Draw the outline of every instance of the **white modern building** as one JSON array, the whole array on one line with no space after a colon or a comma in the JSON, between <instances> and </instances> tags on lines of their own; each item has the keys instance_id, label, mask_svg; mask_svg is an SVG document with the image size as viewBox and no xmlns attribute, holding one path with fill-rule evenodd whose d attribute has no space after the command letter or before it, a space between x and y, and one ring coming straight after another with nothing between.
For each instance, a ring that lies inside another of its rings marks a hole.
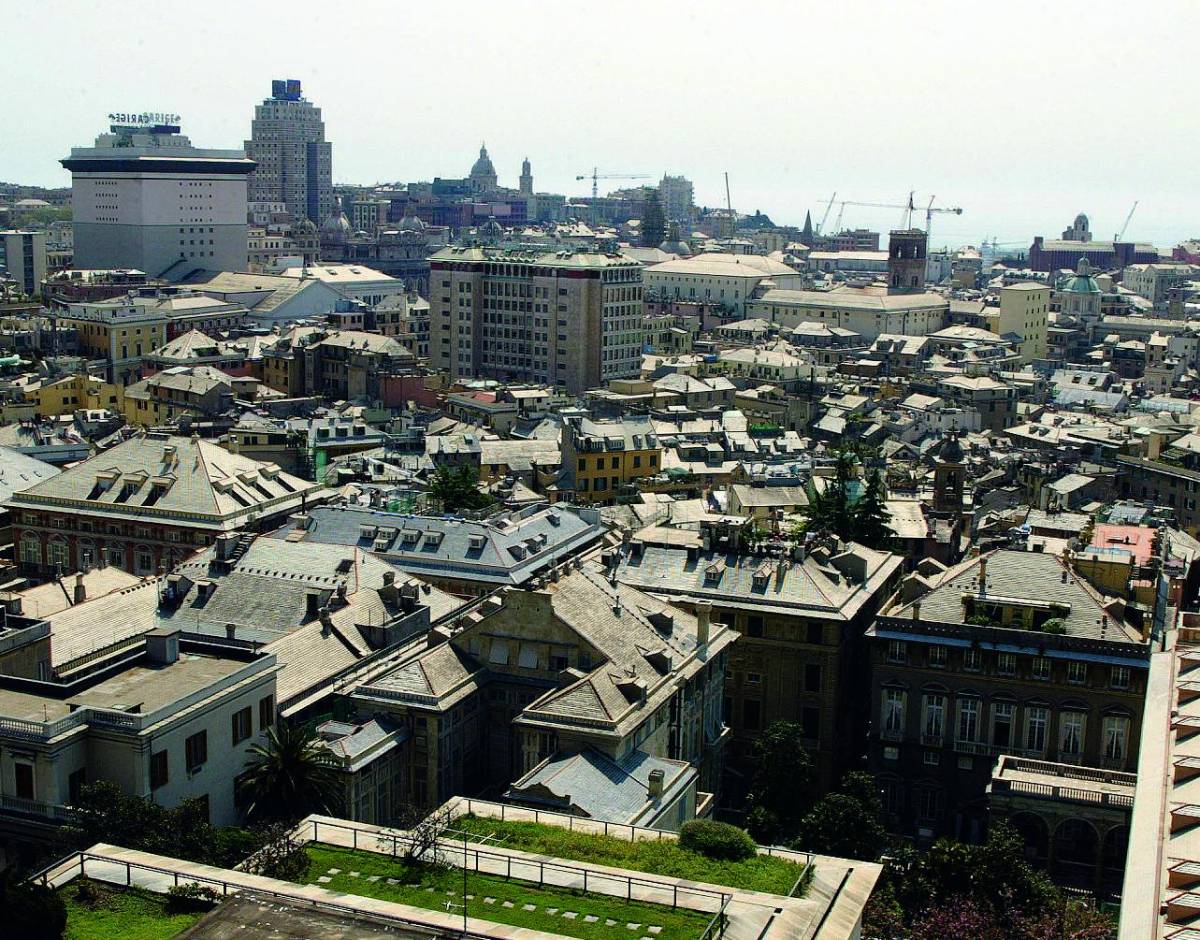
<instances>
[{"instance_id":1,"label":"white modern building","mask_svg":"<svg viewBox=\"0 0 1200 940\"><path fill-rule=\"evenodd\" d=\"M194 269L243 270L247 263L247 176L256 166L242 151L194 148L168 115L113 114L110 133L98 136L94 147L72 148L71 155L60 163L72 173L72 193L75 265L84 269L138 269L153 277L180 275Z\"/></svg>"}]
</instances>

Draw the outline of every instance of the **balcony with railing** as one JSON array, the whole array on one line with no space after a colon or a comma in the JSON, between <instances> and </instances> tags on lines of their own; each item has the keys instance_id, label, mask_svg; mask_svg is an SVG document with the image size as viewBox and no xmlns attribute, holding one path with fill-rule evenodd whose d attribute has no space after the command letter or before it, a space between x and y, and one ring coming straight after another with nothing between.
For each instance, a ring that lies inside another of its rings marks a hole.
<instances>
[{"instance_id":1,"label":"balcony with railing","mask_svg":"<svg viewBox=\"0 0 1200 940\"><path fill-rule=\"evenodd\" d=\"M993 772L989 791L993 799L1015 797L1022 797L1100 806L1122 811L1131 810L1137 774L1105 768L1089 767L1003 755Z\"/></svg>"}]
</instances>

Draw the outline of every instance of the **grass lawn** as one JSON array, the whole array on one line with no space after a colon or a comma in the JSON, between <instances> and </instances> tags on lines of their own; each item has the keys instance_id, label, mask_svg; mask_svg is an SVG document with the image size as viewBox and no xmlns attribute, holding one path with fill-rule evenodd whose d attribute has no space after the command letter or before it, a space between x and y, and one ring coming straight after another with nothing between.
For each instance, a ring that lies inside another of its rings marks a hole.
<instances>
[{"instance_id":1,"label":"grass lawn","mask_svg":"<svg viewBox=\"0 0 1200 940\"><path fill-rule=\"evenodd\" d=\"M696 940L712 918L709 914L654 904L624 901L604 895L551 887L541 888L528 882L469 872L468 891L475 899L468 902L468 915L491 921L591 940L614 940L616 927L606 925L606 919L615 921L621 926L621 936L636 940L648 934L659 940ZM307 848L311 863L306 881L332 890L446 912L446 902L462 903L462 869L422 865L408 866L401 860L385 855L312 843ZM627 923L641 924L641 931L624 929ZM651 926L662 927L657 936L646 929ZM461 917L461 907L453 907L449 912ZM562 917L564 912L577 912L576 918ZM332 879L326 883L316 881L322 875ZM339 874L328 876L330 868L341 870ZM536 905L536 910L526 911L523 905ZM484 897L493 897L495 903L485 903ZM585 920L588 915L598 918L593 923ZM388 884L387 878L397 879L398 884ZM503 907L504 900L512 903L513 907ZM381 878L373 882L367 878L377 875ZM358 877L350 877L351 870L359 873Z\"/></svg>"},{"instance_id":2,"label":"grass lawn","mask_svg":"<svg viewBox=\"0 0 1200 940\"><path fill-rule=\"evenodd\" d=\"M784 895L788 894L801 876L804 866L781 858L761 855L739 862L715 860L680 847L674 839L634 842L613 836L589 834L534 822L503 821L488 817L462 816L453 821L452 828L481 836L495 835L499 844L508 848L567 859L625 868L684 879ZM803 885L796 896L803 896Z\"/></svg>"},{"instance_id":3,"label":"grass lawn","mask_svg":"<svg viewBox=\"0 0 1200 940\"><path fill-rule=\"evenodd\" d=\"M98 891L98 899L94 907L77 899L78 886L86 879L75 879L59 891L67 908L68 919L64 938L70 940L167 940L193 924L203 915L199 913L168 914L166 910L166 900L164 896L137 889L120 888L100 882L90 882Z\"/></svg>"}]
</instances>

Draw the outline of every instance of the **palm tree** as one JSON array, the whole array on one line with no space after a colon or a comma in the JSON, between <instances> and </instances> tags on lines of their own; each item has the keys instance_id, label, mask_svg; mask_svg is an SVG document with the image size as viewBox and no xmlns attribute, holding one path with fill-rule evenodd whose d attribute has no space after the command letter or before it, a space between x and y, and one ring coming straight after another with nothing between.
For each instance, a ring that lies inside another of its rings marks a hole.
<instances>
[{"instance_id":1,"label":"palm tree","mask_svg":"<svg viewBox=\"0 0 1200 940\"><path fill-rule=\"evenodd\" d=\"M322 748L309 727L277 726L268 730L266 742L252 746L252 756L240 784L247 808L246 817L253 821L296 821L311 813L336 813L340 800L340 784L336 768L329 753Z\"/></svg>"}]
</instances>

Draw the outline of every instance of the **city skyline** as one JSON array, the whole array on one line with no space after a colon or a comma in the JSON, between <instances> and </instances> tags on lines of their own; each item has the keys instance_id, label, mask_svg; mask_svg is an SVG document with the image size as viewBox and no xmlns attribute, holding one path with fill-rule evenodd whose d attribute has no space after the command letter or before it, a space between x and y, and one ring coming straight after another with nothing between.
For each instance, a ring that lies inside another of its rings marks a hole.
<instances>
[{"instance_id":1,"label":"city skyline","mask_svg":"<svg viewBox=\"0 0 1200 940\"><path fill-rule=\"evenodd\" d=\"M339 150L334 183L405 182L466 173L483 138L504 185L516 186L522 158L530 157L536 190L585 196L593 165L602 173L681 174L694 181L698 205L723 205L728 171L733 205L741 212L764 211L780 224L802 225L806 209L819 221L832 194L853 201L903 203L910 189L966 211L935 220L933 243L976 243L987 235L1018 246L1036 234L1054 235L1080 211L1090 215L1097 237L1111 238L1136 200L1140 201L1126 237L1167 246L1194 234L1189 221L1200 201L1187 187L1196 133L1171 118L1178 107L1162 92L1181 68L1195 8L1182 4L1151 24L1133 20L1118 31L1101 28L1108 5L1072 6L1016 6L1002 22L966 18L952 4L923 9L921 30L899 43L887 39L914 24L909 13L852 5L815 21L812 8L773 6L723 22L716 8L684 17L617 3L587 17L539 4L479 10L448 64L436 38L455 25L442 14L420 15L368 4L355 19L325 25L267 58L260 54L259 12L214 8L210 22L189 24L191 40L213 51L211 59L182 67L163 42L180 23L173 11L134 4L126 17L143 27L108 39L110 48L142 57L137 71L105 70L102 82L74 73L72 62L89 60L84 43L103 13L66 3L78 28L59 38L62 69L42 70L27 47L9 57L30 92L13 103L10 143L0 155L0 179L61 187L69 182L57 159L105 129L105 116L117 106L175 110L198 147L237 147L248 135L253 110L272 77L298 77ZM351 36L372 22L400 30L405 64L401 70L353 63ZM1094 96L1080 92L1079 74L1147 47L1156 55L1136 59L1137 81L1117 81ZM900 212L846 206L842 224L887 229L899 223ZM587 43L534 42L523 59L505 53L535 17L538 37L586 35ZM34 33L45 27L48 10L15 10L15 27ZM762 64L795 60L794 84ZM247 27L228 37L210 23L235 22ZM1013 41L1017 25L1035 13L1037 26ZM698 66L687 68L687 49L702 50ZM655 132L669 121L673 134Z\"/></svg>"}]
</instances>

